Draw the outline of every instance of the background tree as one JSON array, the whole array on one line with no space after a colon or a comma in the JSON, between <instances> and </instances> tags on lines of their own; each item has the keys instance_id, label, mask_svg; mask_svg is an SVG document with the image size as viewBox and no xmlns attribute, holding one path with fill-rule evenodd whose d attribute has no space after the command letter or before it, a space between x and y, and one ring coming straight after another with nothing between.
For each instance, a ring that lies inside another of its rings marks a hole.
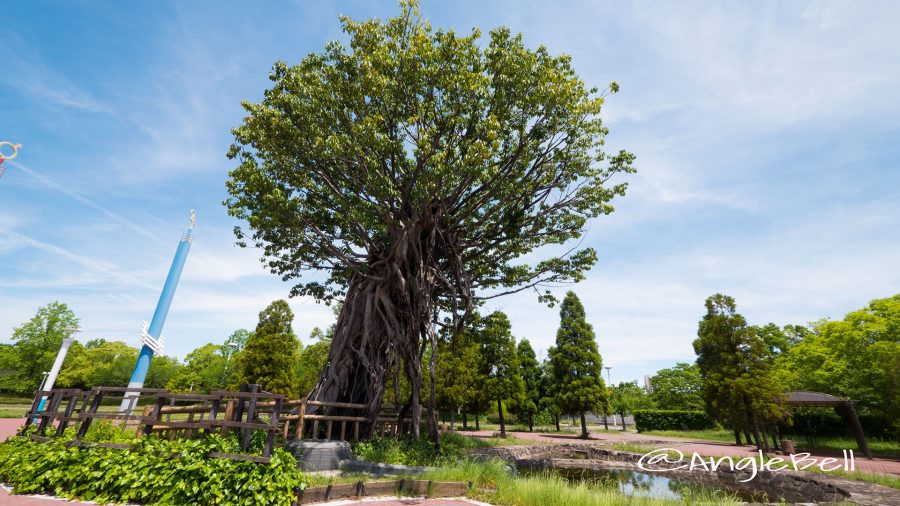
<instances>
[{"instance_id":1,"label":"background tree","mask_svg":"<svg viewBox=\"0 0 900 506\"><path fill-rule=\"evenodd\" d=\"M866 307L848 314L840 321L824 320L814 323L797 344L776 358L775 367L778 377L791 389L819 391L859 401L858 408L864 414L877 418L874 422L885 427L893 426L893 437L900 442L900 295L871 301Z\"/></svg>"},{"instance_id":2,"label":"background tree","mask_svg":"<svg viewBox=\"0 0 900 506\"><path fill-rule=\"evenodd\" d=\"M555 347L551 348L549 356L552 367L557 401L562 411L580 414L582 437L588 437L585 412L604 409L608 401L602 374L602 359L598 350L593 327L587 323L584 307L575 293L569 290L562 303L560 312L561 322L557 334Z\"/></svg>"},{"instance_id":3,"label":"background tree","mask_svg":"<svg viewBox=\"0 0 900 506\"><path fill-rule=\"evenodd\" d=\"M208 343L187 354L184 365L169 381L166 386L167 389L178 392L196 392L207 393L222 387L226 371L224 350L222 345Z\"/></svg>"},{"instance_id":4,"label":"background tree","mask_svg":"<svg viewBox=\"0 0 900 506\"><path fill-rule=\"evenodd\" d=\"M652 408L654 403L647 393L633 381L631 382L620 382L619 385L613 388L610 403L611 410L620 416L622 421L622 431L626 430L626 424L625 417L631 415L636 410Z\"/></svg>"},{"instance_id":5,"label":"background tree","mask_svg":"<svg viewBox=\"0 0 900 506\"><path fill-rule=\"evenodd\" d=\"M292 396L297 396L298 385L294 375L297 359L299 343L292 329L293 314L285 300L276 300L259 314L259 322L253 334L249 336L236 364L237 376L241 383L258 383L264 391Z\"/></svg>"},{"instance_id":6,"label":"background tree","mask_svg":"<svg viewBox=\"0 0 900 506\"><path fill-rule=\"evenodd\" d=\"M520 375L523 381L524 393L519 401L513 405L516 414L519 420L525 420L529 428L529 431L533 431L535 416L538 412L542 396L541 391L542 370L532 347L527 339L523 339L517 346L517 353Z\"/></svg>"},{"instance_id":7,"label":"background tree","mask_svg":"<svg viewBox=\"0 0 900 506\"><path fill-rule=\"evenodd\" d=\"M138 354L138 350L120 341L107 341L103 339L92 339L79 349L70 349L70 354L73 350L71 359L67 356L67 362L61 370L57 380L57 385L62 388L72 388L89 389L95 386L125 386L128 382Z\"/></svg>"},{"instance_id":8,"label":"background tree","mask_svg":"<svg viewBox=\"0 0 900 506\"><path fill-rule=\"evenodd\" d=\"M442 333L438 354L436 377L436 392L442 408L449 410L451 417L451 430L455 425L455 416L459 409L470 404L478 398L477 392L481 388L480 365L482 363L479 345L475 338L476 322L481 321L477 316L470 318L464 330L459 332L446 331Z\"/></svg>"},{"instance_id":9,"label":"background tree","mask_svg":"<svg viewBox=\"0 0 900 506\"><path fill-rule=\"evenodd\" d=\"M299 385L299 393L302 397L308 395L316 385L321 374L327 364L328 356L328 351L331 344L331 337L319 328L315 326L310 334L310 344L304 347L300 350L297 370L297 374Z\"/></svg>"},{"instance_id":10,"label":"background tree","mask_svg":"<svg viewBox=\"0 0 900 506\"><path fill-rule=\"evenodd\" d=\"M519 402L524 393L524 386L520 373L515 339L511 332L511 325L507 316L503 312L497 311L485 317L480 334L481 356L480 370L482 379L479 388L485 397L496 402L498 410L501 437L506 437L503 401L508 399L514 402Z\"/></svg>"},{"instance_id":11,"label":"background tree","mask_svg":"<svg viewBox=\"0 0 900 506\"><path fill-rule=\"evenodd\" d=\"M761 436L783 416L781 402L783 395L780 385L774 380L767 362L768 349L763 341L736 310L734 298L720 294L716 294L706 299L707 312L699 324L698 337L693 343L703 384L703 395L708 412L720 422L734 431L736 443L741 445L740 432L751 431L758 447L768 451L768 439Z\"/></svg>"},{"instance_id":12,"label":"background tree","mask_svg":"<svg viewBox=\"0 0 900 506\"><path fill-rule=\"evenodd\" d=\"M34 317L13 330L12 339L12 347L1 356L8 363L0 365L0 370L5 370L7 375L3 379L3 387L18 393L31 393L38 389L43 379L43 372L50 370L64 338L69 337L74 329L78 328L80 321L66 304L57 301L39 308Z\"/></svg>"},{"instance_id":13,"label":"background tree","mask_svg":"<svg viewBox=\"0 0 900 506\"><path fill-rule=\"evenodd\" d=\"M270 76L273 83L260 104L243 104L248 114L242 126L234 129L235 141L228 156L240 162L227 183L229 214L246 221L249 229L235 228L239 245L250 242L261 248L266 264L285 280L296 280L309 270L325 274L295 285L290 293L327 301L345 300L331 345L329 365L312 395L321 400L366 403L369 420L377 418L386 378L394 366L401 368L409 385L413 433L418 435L423 350L436 348L433 320L440 310L454 314L458 325L477 300L579 279L597 261L593 249L575 250L528 265L516 259L545 245L566 243L582 236L589 219L612 212L611 199L625 193L625 183L611 184L617 174L631 171L632 155L624 151L609 157L602 151L607 130L599 116L605 95L585 85L574 72L569 55L553 56L543 47L532 50L506 28L494 29L483 43L478 29L467 35L435 30L421 18L415 1L403 1L401 15L386 21L341 19L350 44L329 43L323 53L309 55L294 67L277 61ZM433 406L429 406L430 431L438 438Z\"/></svg>"},{"instance_id":14,"label":"background tree","mask_svg":"<svg viewBox=\"0 0 900 506\"><path fill-rule=\"evenodd\" d=\"M659 370L655 375L650 378L651 392L651 397L657 408L671 410L704 410L704 404L702 393L702 381L699 368L696 364L683 363L677 363L674 367Z\"/></svg>"},{"instance_id":15,"label":"background tree","mask_svg":"<svg viewBox=\"0 0 900 506\"><path fill-rule=\"evenodd\" d=\"M561 414L561 409L558 402L553 369L553 365L549 358L553 353L553 346L548 351L548 358L541 363L541 372L540 395L541 393L540 406L541 410L547 412L551 417L557 432L561 431L559 419Z\"/></svg>"}]
</instances>

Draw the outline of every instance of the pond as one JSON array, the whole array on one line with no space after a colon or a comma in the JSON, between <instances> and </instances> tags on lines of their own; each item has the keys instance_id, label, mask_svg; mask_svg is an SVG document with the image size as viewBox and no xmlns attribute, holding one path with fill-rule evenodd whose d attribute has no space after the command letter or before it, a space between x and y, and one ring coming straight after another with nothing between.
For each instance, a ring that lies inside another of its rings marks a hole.
<instances>
[{"instance_id":1,"label":"pond","mask_svg":"<svg viewBox=\"0 0 900 506\"><path fill-rule=\"evenodd\" d=\"M562 469L521 471L525 474L539 474L549 472L558 475L570 482L584 482L599 488L610 489L617 489L625 496L648 497L681 500L689 500L693 497L705 497L718 496L737 499L747 502L771 502L779 500L778 494L771 495L761 491L728 489L713 487L667 477L662 475L635 471L627 469L607 468L603 469Z\"/></svg>"}]
</instances>

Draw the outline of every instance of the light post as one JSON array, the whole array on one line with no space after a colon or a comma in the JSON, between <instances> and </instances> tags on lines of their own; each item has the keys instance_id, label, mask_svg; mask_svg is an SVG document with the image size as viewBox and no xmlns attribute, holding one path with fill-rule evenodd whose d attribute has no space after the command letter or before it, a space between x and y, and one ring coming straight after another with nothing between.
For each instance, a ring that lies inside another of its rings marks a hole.
<instances>
[{"instance_id":1,"label":"light post","mask_svg":"<svg viewBox=\"0 0 900 506\"><path fill-rule=\"evenodd\" d=\"M612 386L610 374L611 366L604 366L604 369L606 369L608 378L608 382L609 388L612 388ZM608 431L608 426L606 423L606 419L608 415L605 414L604 417L605 427ZM615 424L615 415L614 417L614 426Z\"/></svg>"},{"instance_id":2,"label":"light post","mask_svg":"<svg viewBox=\"0 0 900 506\"><path fill-rule=\"evenodd\" d=\"M227 369L229 360L234 351L238 345L235 343L226 343L222 346L226 349L226 359L225 364L223 370L223 375L221 381L221 388L223 389L226 387L225 382L227 375Z\"/></svg>"},{"instance_id":3,"label":"light post","mask_svg":"<svg viewBox=\"0 0 900 506\"><path fill-rule=\"evenodd\" d=\"M60 331L69 337L64 338L53 365L42 384L41 391L47 391L52 390L56 379L69 349L74 340L72 336L81 330L77 328L64 328ZM38 413L42 412L48 397L43 394L37 410Z\"/></svg>"}]
</instances>

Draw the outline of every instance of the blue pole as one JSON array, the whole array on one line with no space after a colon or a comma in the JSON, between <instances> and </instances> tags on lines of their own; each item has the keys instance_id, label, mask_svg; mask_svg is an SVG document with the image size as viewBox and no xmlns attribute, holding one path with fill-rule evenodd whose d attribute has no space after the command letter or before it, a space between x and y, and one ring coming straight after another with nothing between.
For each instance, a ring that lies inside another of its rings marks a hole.
<instances>
[{"instance_id":1,"label":"blue pole","mask_svg":"<svg viewBox=\"0 0 900 506\"><path fill-rule=\"evenodd\" d=\"M180 240L149 328L142 337L143 344L127 388L142 388L154 353L154 348L161 351L162 345L160 340L161 334L171 303L192 243L192 234L196 215L192 209L190 227ZM135 392L130 392L125 395L119 410L124 412L132 410L139 394Z\"/></svg>"}]
</instances>

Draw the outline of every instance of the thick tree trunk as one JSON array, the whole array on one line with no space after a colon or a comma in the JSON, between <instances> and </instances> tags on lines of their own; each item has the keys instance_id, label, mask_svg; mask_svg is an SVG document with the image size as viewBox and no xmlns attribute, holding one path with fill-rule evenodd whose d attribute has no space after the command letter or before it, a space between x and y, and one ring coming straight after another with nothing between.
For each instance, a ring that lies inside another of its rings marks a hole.
<instances>
[{"instance_id":1,"label":"thick tree trunk","mask_svg":"<svg viewBox=\"0 0 900 506\"><path fill-rule=\"evenodd\" d=\"M583 438L587 438L589 434L588 434L586 421L585 412L584 411L580 411L580 421L582 430L582 434L581 434Z\"/></svg>"},{"instance_id":2,"label":"thick tree trunk","mask_svg":"<svg viewBox=\"0 0 900 506\"><path fill-rule=\"evenodd\" d=\"M622 424L622 431L626 431L625 413L619 413L620 418L621 416Z\"/></svg>"},{"instance_id":3,"label":"thick tree trunk","mask_svg":"<svg viewBox=\"0 0 900 506\"><path fill-rule=\"evenodd\" d=\"M561 431L559 418L559 414L558 413L554 413L554 419L555 423L556 431L559 432Z\"/></svg>"},{"instance_id":4,"label":"thick tree trunk","mask_svg":"<svg viewBox=\"0 0 900 506\"><path fill-rule=\"evenodd\" d=\"M533 432L533 414L529 413L528 418L529 432Z\"/></svg>"},{"instance_id":5,"label":"thick tree trunk","mask_svg":"<svg viewBox=\"0 0 900 506\"><path fill-rule=\"evenodd\" d=\"M464 430L468 430L467 419L467 413L465 410L462 412L463 418L463 424L462 429Z\"/></svg>"},{"instance_id":6,"label":"thick tree trunk","mask_svg":"<svg viewBox=\"0 0 900 506\"><path fill-rule=\"evenodd\" d=\"M475 430L478 431L480 430L479 419L480 421L480 413L477 412L474 414L475 418Z\"/></svg>"},{"instance_id":7,"label":"thick tree trunk","mask_svg":"<svg viewBox=\"0 0 900 506\"><path fill-rule=\"evenodd\" d=\"M740 431L736 429L733 430L736 445L742 445L742 441Z\"/></svg>"},{"instance_id":8,"label":"thick tree trunk","mask_svg":"<svg viewBox=\"0 0 900 506\"><path fill-rule=\"evenodd\" d=\"M604 414L603 418L604 422L604 428L605 430L609 430L608 423L608 415L605 411Z\"/></svg>"},{"instance_id":9,"label":"thick tree trunk","mask_svg":"<svg viewBox=\"0 0 900 506\"><path fill-rule=\"evenodd\" d=\"M456 411L455 407L451 407L450 420L450 428L451 430L455 430Z\"/></svg>"}]
</instances>

